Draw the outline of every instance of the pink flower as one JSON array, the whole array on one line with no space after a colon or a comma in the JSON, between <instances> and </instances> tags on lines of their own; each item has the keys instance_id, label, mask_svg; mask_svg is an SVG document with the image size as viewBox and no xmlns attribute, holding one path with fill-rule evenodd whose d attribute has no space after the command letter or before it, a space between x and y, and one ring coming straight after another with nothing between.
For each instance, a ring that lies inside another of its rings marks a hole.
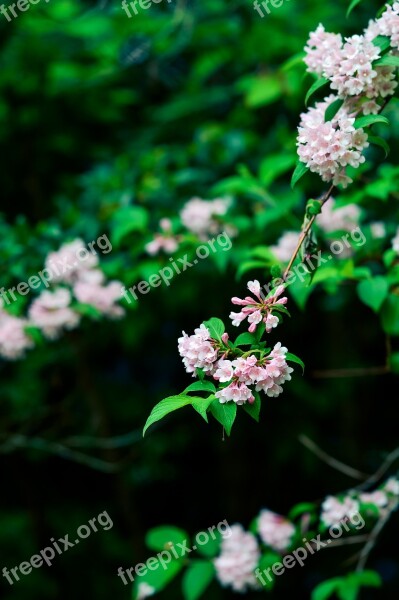
<instances>
[{"instance_id":1,"label":"pink flower","mask_svg":"<svg viewBox=\"0 0 399 600\"><path fill-rule=\"evenodd\" d=\"M232 303L243 307L239 313L231 312L230 317L234 326L238 326L243 321L247 318L250 325L248 331L252 333L256 330L257 325L263 321L266 326L266 330L269 334L270 330L278 325L278 317L270 318L272 312L276 307L284 305L287 301L287 297L279 298L285 290L284 285L277 287L266 299L262 293L259 282L256 280L248 282L247 286L249 290L256 298L256 299L248 295L244 300L233 296Z\"/></svg>"},{"instance_id":2,"label":"pink flower","mask_svg":"<svg viewBox=\"0 0 399 600\"><path fill-rule=\"evenodd\" d=\"M25 355L27 349L33 348L33 340L25 333L25 328L29 323L25 320L11 315L4 311L0 304L0 356L10 360L13 360L21 358Z\"/></svg>"},{"instance_id":3,"label":"pink flower","mask_svg":"<svg viewBox=\"0 0 399 600\"><path fill-rule=\"evenodd\" d=\"M260 552L257 541L254 535L245 531L241 525L236 524L231 527L231 536L222 540L220 555L214 561L217 577L223 587L230 587L237 592L245 592L249 589L255 589L260 587L255 577L254 572L260 559Z\"/></svg>"},{"instance_id":4,"label":"pink flower","mask_svg":"<svg viewBox=\"0 0 399 600\"><path fill-rule=\"evenodd\" d=\"M387 496L385 492L381 490L377 490L370 493L366 493L359 494L359 499L362 503L369 504L373 504L379 508L383 508L387 506L389 501Z\"/></svg>"},{"instance_id":5,"label":"pink flower","mask_svg":"<svg viewBox=\"0 0 399 600\"><path fill-rule=\"evenodd\" d=\"M123 308L116 304L121 297L122 284L118 281L112 281L106 284L104 283L105 279L104 274L99 270L94 270L83 273L73 287L74 295L79 302L93 306L95 308L104 315L113 318L117 318L122 317L125 313Z\"/></svg>"},{"instance_id":6,"label":"pink flower","mask_svg":"<svg viewBox=\"0 0 399 600\"><path fill-rule=\"evenodd\" d=\"M81 273L97 266L100 263L98 257L87 249L84 243L81 239L77 239L72 242L63 245L57 252L53 252L48 255L45 264L45 268L49 270L51 274L51 280L55 282L72 283L78 278Z\"/></svg>"},{"instance_id":7,"label":"pink flower","mask_svg":"<svg viewBox=\"0 0 399 600\"><path fill-rule=\"evenodd\" d=\"M231 202L227 199L217 199L209 201L198 198L192 198L184 206L180 214L182 224L190 231L195 234L201 239L207 239L209 234L215 234L220 232L223 228L220 218L225 215ZM234 231L229 229L230 234L234 236Z\"/></svg>"},{"instance_id":8,"label":"pink flower","mask_svg":"<svg viewBox=\"0 0 399 600\"><path fill-rule=\"evenodd\" d=\"M47 338L52 339L56 339L64 329L70 330L78 326L81 317L74 311L69 306L71 302L71 295L68 289L62 288L57 288L54 292L44 291L32 302L28 313L31 323L40 329Z\"/></svg>"},{"instance_id":9,"label":"pink flower","mask_svg":"<svg viewBox=\"0 0 399 600\"><path fill-rule=\"evenodd\" d=\"M392 240L392 247L394 251L398 254L399 254L399 226L398 228L395 236Z\"/></svg>"},{"instance_id":10,"label":"pink flower","mask_svg":"<svg viewBox=\"0 0 399 600\"><path fill-rule=\"evenodd\" d=\"M278 261L284 263L288 263L295 250L298 243L299 237L298 232L291 231L287 231L281 236L276 245L270 247L271 250Z\"/></svg>"},{"instance_id":11,"label":"pink flower","mask_svg":"<svg viewBox=\"0 0 399 600\"><path fill-rule=\"evenodd\" d=\"M399 49L399 3L395 2L392 6L387 5L385 11L377 21L370 23L369 28L372 32L374 38L377 35L384 35L390 37L391 46L394 48Z\"/></svg>"},{"instance_id":12,"label":"pink flower","mask_svg":"<svg viewBox=\"0 0 399 600\"><path fill-rule=\"evenodd\" d=\"M332 197L323 207L321 214L318 215L316 223L324 232L332 232L340 230L350 232L358 225L361 214L360 208L354 204L350 204L337 208L336 206L336 202Z\"/></svg>"},{"instance_id":13,"label":"pink flower","mask_svg":"<svg viewBox=\"0 0 399 600\"><path fill-rule=\"evenodd\" d=\"M375 239L380 239L384 238L386 234L386 230L385 225L383 222L377 221L375 221L370 223L370 228L372 236Z\"/></svg>"},{"instance_id":14,"label":"pink flower","mask_svg":"<svg viewBox=\"0 0 399 600\"><path fill-rule=\"evenodd\" d=\"M217 369L213 376L213 378L221 383L229 382L232 378L234 373L233 363L229 360L219 360L217 364Z\"/></svg>"},{"instance_id":15,"label":"pink flower","mask_svg":"<svg viewBox=\"0 0 399 600\"><path fill-rule=\"evenodd\" d=\"M172 227L172 223L169 219L163 218L160 222L160 227L163 233L156 233L153 240L145 246L146 250L150 255L154 255L158 254L162 250L168 254L172 254L178 249L179 245L179 237L173 235Z\"/></svg>"},{"instance_id":16,"label":"pink flower","mask_svg":"<svg viewBox=\"0 0 399 600\"><path fill-rule=\"evenodd\" d=\"M156 593L156 589L145 582L143 582L138 585L138 588L136 600L144 600L149 597L155 594Z\"/></svg>"},{"instance_id":17,"label":"pink flower","mask_svg":"<svg viewBox=\"0 0 399 600\"><path fill-rule=\"evenodd\" d=\"M192 373L194 377L196 368L202 369L206 372L213 372L215 368L215 363L218 357L217 351L211 340L209 331L203 324L195 330L195 335L189 336L183 331L183 336L178 339L178 346L179 352L185 366L187 373Z\"/></svg>"},{"instance_id":18,"label":"pink flower","mask_svg":"<svg viewBox=\"0 0 399 600\"><path fill-rule=\"evenodd\" d=\"M332 496L328 496L322 504L322 508L321 519L326 526L330 526L335 525L350 518L354 515L359 513L359 506L358 502L349 496L346 497L342 500Z\"/></svg>"},{"instance_id":19,"label":"pink flower","mask_svg":"<svg viewBox=\"0 0 399 600\"><path fill-rule=\"evenodd\" d=\"M370 24L364 35L355 35L345 39L345 43L340 35L326 33L321 24L315 32L311 33L308 44L305 48L306 56L304 60L308 67L308 72L313 72L330 80L332 89L337 91L340 98L355 97L356 103L361 95L370 99L382 97L393 94L397 85L395 78L395 69L391 67L374 67L372 63L380 57L380 48L372 43L372 39L380 34L387 35L392 35L392 18L386 14L387 18L373 24ZM359 103L359 109L365 114L376 113L380 110L376 102L365 104Z\"/></svg>"},{"instance_id":20,"label":"pink flower","mask_svg":"<svg viewBox=\"0 0 399 600\"><path fill-rule=\"evenodd\" d=\"M281 386L284 382L291 379L292 368L287 366L286 359L287 348L281 347L281 343L278 343L269 355L260 359L253 355L246 357L240 357L231 362L228 360L222 360L218 362L219 367L213 377L221 382L227 382L231 381L230 385L217 392L216 395L221 403L233 401L240 405L247 403L245 402L253 403L255 399L251 390L250 386L256 385L256 391L264 391L269 397L276 397L284 390Z\"/></svg>"},{"instance_id":21,"label":"pink flower","mask_svg":"<svg viewBox=\"0 0 399 600\"><path fill-rule=\"evenodd\" d=\"M280 395L283 390L282 386L286 381L290 381L293 369L287 365L286 358L287 348L282 347L281 343L277 343L268 357L267 357L261 378L258 381L256 387L256 391L264 391L268 397L276 397Z\"/></svg>"},{"instance_id":22,"label":"pink flower","mask_svg":"<svg viewBox=\"0 0 399 600\"><path fill-rule=\"evenodd\" d=\"M295 527L290 521L279 515L268 510L262 510L258 519L258 528L259 534L264 544L279 552L285 551L290 545L295 531Z\"/></svg>"},{"instance_id":23,"label":"pink flower","mask_svg":"<svg viewBox=\"0 0 399 600\"><path fill-rule=\"evenodd\" d=\"M219 400L221 404L231 401L234 401L238 405L242 405L246 403L246 402L253 403L255 399L250 389L244 383L240 383L235 381L215 394L215 395Z\"/></svg>"},{"instance_id":24,"label":"pink flower","mask_svg":"<svg viewBox=\"0 0 399 600\"><path fill-rule=\"evenodd\" d=\"M311 171L319 174L323 181L331 182L335 185L342 184L345 188L352 180L345 174L345 168L349 165L357 169L365 160L362 151L368 147L367 136L363 129L354 129L355 115L347 105L342 106L331 121L325 121L325 112L328 107L337 97L331 95L322 102L317 103L314 108L310 108L307 113L302 113L297 139L298 153L300 161L306 164Z\"/></svg>"},{"instance_id":25,"label":"pink flower","mask_svg":"<svg viewBox=\"0 0 399 600\"><path fill-rule=\"evenodd\" d=\"M384 491L395 495L399 496L399 480L395 478L392 478L388 479L384 486Z\"/></svg>"}]
</instances>

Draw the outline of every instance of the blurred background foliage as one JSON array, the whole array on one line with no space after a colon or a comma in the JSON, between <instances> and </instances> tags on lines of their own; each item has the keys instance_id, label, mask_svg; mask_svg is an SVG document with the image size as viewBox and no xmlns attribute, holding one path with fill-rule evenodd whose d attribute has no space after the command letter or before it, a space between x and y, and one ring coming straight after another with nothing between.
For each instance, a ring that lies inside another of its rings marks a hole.
<instances>
[{"instance_id":1,"label":"blurred background foliage","mask_svg":"<svg viewBox=\"0 0 399 600\"><path fill-rule=\"evenodd\" d=\"M179 0L163 2L129 19L118 2L84 3L77 0L54 0L38 3L9 23L0 17L0 137L2 184L0 235L1 285L7 288L42 269L47 252L78 236L88 242L106 232L113 244L113 252L101 261L106 273L130 286L168 264L168 256L149 257L143 250L164 215L173 219L191 196L234 198L229 222L240 231L229 253L215 255L127 307L127 318L116 322L85 321L83 326L54 343L42 344L17 363L1 362L0 459L3 486L0 519L1 566L15 567L47 545L50 537L62 537L106 509L115 523L113 529L95 535L57 560L52 568L40 568L12 587L0 580L1 596L7 600L129 598L132 590L122 585L116 570L146 560L145 531L161 523L174 523L194 533L226 519L247 524L263 505L283 514L297 501L320 499L353 483L324 465L297 442L303 432L336 457L370 473L397 442L397 421L394 416L395 375L326 378L326 369L382 366L386 360L386 340L378 316L358 300L356 269L367 261L369 273L383 273L382 262L360 254L356 265L350 257L324 278L324 289L312 285L313 294L293 292L292 319L285 322L283 342L308 365L304 378L297 373L280 400L264 400L260 427L243 415L232 438L223 442L217 424L206 425L188 409L163 421L142 442L141 429L154 403L188 384L175 344L183 328L188 332L212 315L228 320L231 295L241 295L247 276L269 280L270 261L265 249L287 231L300 229L306 198L318 196L324 189L317 176L307 176L293 192L288 182L296 160L295 134L304 96L313 81L295 57L302 51L309 32L321 22L330 30L353 35L373 17L382 4L364 0L346 21L347 1L291 0L261 20L249 0ZM369 220L384 220L391 238L397 226L399 117L396 99L387 110L392 123L387 134L392 153L383 167L379 149L370 151L370 161L358 171L356 182L340 200L361 204ZM333 559L321 553L304 568L287 573L269 597L307 599L312 588L323 579L345 572L345 551L336 550ZM399 573L395 536L386 533L371 562L384 578L384 599L396 598ZM397 296L391 300L388 333L398 334ZM233 597L215 584L205 595L210 599ZM159 597L180 598L178 582ZM181 250L192 252L199 241L188 236ZM29 299L23 298L10 309L22 314ZM379 256L390 247L384 239L376 249Z\"/></svg>"}]
</instances>

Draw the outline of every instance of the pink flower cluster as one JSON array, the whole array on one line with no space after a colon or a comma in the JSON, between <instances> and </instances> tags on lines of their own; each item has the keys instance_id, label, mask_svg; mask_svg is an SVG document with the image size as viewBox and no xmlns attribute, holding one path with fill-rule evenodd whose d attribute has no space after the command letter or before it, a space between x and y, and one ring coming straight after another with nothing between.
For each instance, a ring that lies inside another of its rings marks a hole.
<instances>
[{"instance_id":1,"label":"pink flower cluster","mask_svg":"<svg viewBox=\"0 0 399 600\"><path fill-rule=\"evenodd\" d=\"M42 292L40 296L31 303L28 314L30 322L41 330L44 336L50 339L56 339L61 333L63 329L71 330L79 325L80 319L80 315L70 308L71 299L71 295L68 289L60 287L53 292L49 291Z\"/></svg>"},{"instance_id":2,"label":"pink flower cluster","mask_svg":"<svg viewBox=\"0 0 399 600\"><path fill-rule=\"evenodd\" d=\"M344 40L341 35L326 32L322 24L312 33L305 48L306 56L304 60L309 71L329 80L331 89L337 91L337 96L330 96L302 115L297 143L299 158L311 171L319 174L324 181L331 182L335 185L342 184L345 188L352 180L344 173L348 165L356 168L365 160L362 152L368 146L367 136L362 129L355 129L353 124L359 113L366 115L379 113L381 106L377 101L393 95L398 84L395 80L395 66L376 66L375 62L381 57L381 48L372 42L379 35L389 36L392 49L397 49L399 45L399 3L395 3L393 7L388 6L380 19L371 22L362 35L355 35ZM325 122L325 112L328 106L340 97L344 103L331 121Z\"/></svg>"},{"instance_id":3,"label":"pink flower cluster","mask_svg":"<svg viewBox=\"0 0 399 600\"><path fill-rule=\"evenodd\" d=\"M248 295L244 300L233 296L232 303L243 307L239 313L231 312L230 317L234 326L238 326L247 318L250 325L248 331L253 333L261 322L264 322L268 333L278 325L279 321L278 317L272 314L272 311L278 309L279 306L283 306L287 301L286 297L280 298L284 291L284 286L278 286L266 299L262 293L259 281L255 280L248 282L247 286L249 290L256 298L256 299Z\"/></svg>"},{"instance_id":4,"label":"pink flower cluster","mask_svg":"<svg viewBox=\"0 0 399 600\"><path fill-rule=\"evenodd\" d=\"M273 253L277 260L282 263L288 263L296 248L299 239L299 235L297 231L287 231L280 237L276 245L271 246L270 249Z\"/></svg>"},{"instance_id":5,"label":"pink flower cluster","mask_svg":"<svg viewBox=\"0 0 399 600\"><path fill-rule=\"evenodd\" d=\"M399 227L398 227L394 238L392 240L392 249L396 252L394 253L399 254Z\"/></svg>"},{"instance_id":6,"label":"pink flower cluster","mask_svg":"<svg viewBox=\"0 0 399 600\"><path fill-rule=\"evenodd\" d=\"M311 35L308 44L305 48L306 56L304 60L308 67L308 71L322 76L330 80L332 89L337 91L339 97L343 98L363 95L369 99L381 97L383 98L394 93L397 84L394 80L394 67L373 67L373 63L380 58L380 49L371 42L367 30L363 36L355 35L343 41L341 36L325 32L324 27L320 25ZM374 102L362 107L363 114L377 113L379 108L378 104ZM377 35L374 28L373 37Z\"/></svg>"},{"instance_id":7,"label":"pink flower cluster","mask_svg":"<svg viewBox=\"0 0 399 600\"><path fill-rule=\"evenodd\" d=\"M374 66L373 63L380 58L381 52L379 47L374 44L373 40L380 34L390 38L391 47L398 48L399 42L399 2L392 7L388 6L381 18L370 22L368 27L364 30L363 35L355 35L344 40L341 35L327 33L321 24L310 36L308 43L305 48L306 56L304 60L308 67L308 71L322 76L330 80L332 89L337 90L339 96L343 98L364 96L368 99L383 98L393 94L397 86L394 67ZM370 105L361 107L363 114L378 113L378 104L374 102L374 106Z\"/></svg>"},{"instance_id":8,"label":"pink flower cluster","mask_svg":"<svg viewBox=\"0 0 399 600\"><path fill-rule=\"evenodd\" d=\"M0 356L10 360L18 359L24 356L26 351L27 350L33 347L33 340L26 334L25 329L28 323L25 319L15 317L4 311L1 303L0 308Z\"/></svg>"},{"instance_id":9,"label":"pink flower cluster","mask_svg":"<svg viewBox=\"0 0 399 600\"><path fill-rule=\"evenodd\" d=\"M351 231L358 225L361 214L361 210L356 204L350 204L337 208L335 199L330 197L330 200L323 206L321 214L317 218L317 225L324 231L328 233L336 231Z\"/></svg>"},{"instance_id":10,"label":"pink flower cluster","mask_svg":"<svg viewBox=\"0 0 399 600\"><path fill-rule=\"evenodd\" d=\"M259 535L264 544L279 552L283 552L291 545L293 536L295 532L295 527L288 519L269 510L262 510L257 521Z\"/></svg>"},{"instance_id":11,"label":"pink flower cluster","mask_svg":"<svg viewBox=\"0 0 399 600\"><path fill-rule=\"evenodd\" d=\"M231 535L227 538L223 538L221 546L221 553L214 561L217 577L223 587L230 586L235 592L245 592L251 589L256 589L260 587L255 577L254 572L260 559L260 551L256 537L252 534L245 531L241 525L236 524L231 527Z\"/></svg>"},{"instance_id":12,"label":"pink flower cluster","mask_svg":"<svg viewBox=\"0 0 399 600\"><path fill-rule=\"evenodd\" d=\"M207 372L213 373L215 367L215 363L218 357L217 349L215 346L215 341L211 339L209 330L202 324L199 328L195 329L195 334L189 337L184 331L182 337L178 339L178 348L179 352L182 357L187 373L191 373L195 376L197 368L202 369Z\"/></svg>"},{"instance_id":13,"label":"pink flower cluster","mask_svg":"<svg viewBox=\"0 0 399 600\"><path fill-rule=\"evenodd\" d=\"M168 218L163 218L160 222L160 228L163 233L156 233L153 240L145 246L147 253L153 256L157 254L162 250L168 254L172 254L178 249L180 240L179 236L174 236L172 228L172 222Z\"/></svg>"},{"instance_id":14,"label":"pink flower cluster","mask_svg":"<svg viewBox=\"0 0 399 600\"><path fill-rule=\"evenodd\" d=\"M84 243L80 238L62 245L58 251L52 252L47 256L45 263L45 268L51 273L51 281L55 283L61 283L72 284L80 278L83 273L98 266L99 260L97 255L88 251Z\"/></svg>"},{"instance_id":15,"label":"pink flower cluster","mask_svg":"<svg viewBox=\"0 0 399 600\"><path fill-rule=\"evenodd\" d=\"M287 365L287 349L278 342L268 354L262 350L253 350L246 353L234 347L228 340L228 334L224 333L219 340L213 339L208 328L203 323L190 337L184 332L178 340L178 349L187 373L191 373L195 378L197 369L201 369L221 385L215 395L221 403L234 402L238 405L255 402L254 392L263 391L268 397L278 397L283 391L282 384L291 379L292 368ZM234 297L231 301L244 307L240 314L232 313L233 324L237 325L247 318L250 324L249 331L253 334L257 325L264 321L267 333L279 323L278 318L272 314L272 310L281 310L287 301L286 297L280 297L284 290L284 286L280 286L270 293L267 298L262 296L259 281L248 282L248 289L256 296L256 300L248 296L244 301Z\"/></svg>"},{"instance_id":16,"label":"pink flower cluster","mask_svg":"<svg viewBox=\"0 0 399 600\"><path fill-rule=\"evenodd\" d=\"M341 184L345 187L353 181L345 174L345 169L348 165L356 168L365 161L362 151L369 146L366 135L363 129L355 129L354 124L356 115L351 108L344 104L335 115L331 121L325 121L325 112L328 107L336 98L332 95L317 103L314 108L310 108L307 113L303 113L298 131L297 145L299 158L313 172L319 174L323 181L331 182L335 185Z\"/></svg>"},{"instance_id":17,"label":"pink flower cluster","mask_svg":"<svg viewBox=\"0 0 399 600\"><path fill-rule=\"evenodd\" d=\"M78 302L92 306L99 311L102 315L115 318L123 316L124 311L117 303L121 296L122 283L115 281L106 283L104 273L97 267L99 263L97 256L88 252L81 240L78 239L62 246L59 251L50 253L47 258L45 263L48 274L48 281L53 281L60 285L51 290L44 290L31 304L28 310L28 319L23 319L12 316L0 307L0 356L9 359L15 359L23 357L26 349L34 347L33 341L26 332L28 325L38 328L45 337L52 340L58 338L64 330L70 330L75 328L80 324L81 315L72 307L73 295ZM79 255L84 253L84 258L79 259Z\"/></svg>"},{"instance_id":18,"label":"pink flower cluster","mask_svg":"<svg viewBox=\"0 0 399 600\"><path fill-rule=\"evenodd\" d=\"M380 35L389 36L391 45L394 49L399 49L399 3L395 2L392 6L387 5L385 11L380 18L370 24L369 26L372 30L375 36Z\"/></svg>"},{"instance_id":19,"label":"pink flower cluster","mask_svg":"<svg viewBox=\"0 0 399 600\"><path fill-rule=\"evenodd\" d=\"M322 505L321 519L326 526L330 526L335 525L347 519L349 519L354 515L359 513L359 503L350 496L347 496L341 500L333 496L328 496L325 500Z\"/></svg>"},{"instance_id":20,"label":"pink flower cluster","mask_svg":"<svg viewBox=\"0 0 399 600\"><path fill-rule=\"evenodd\" d=\"M216 395L222 404L234 400L239 406L247 402L253 403L255 399L251 390L248 386L255 385L256 391L263 391L268 397L277 397L283 392L282 384L287 381L291 380L291 374L294 370L287 365L286 358L287 348L281 346L278 342L268 356L258 359L255 355L251 355L245 358L241 357L233 361L227 360L220 360L217 364L217 369L213 376L217 380L221 383L232 381L228 386L220 390Z\"/></svg>"},{"instance_id":21,"label":"pink flower cluster","mask_svg":"<svg viewBox=\"0 0 399 600\"><path fill-rule=\"evenodd\" d=\"M180 217L183 225L190 231L196 235L201 239L206 240L209 234L216 234L227 229L221 219L226 213L231 202L227 199L220 198L209 201L199 198L192 198L184 206L180 213ZM236 233L229 227L229 235Z\"/></svg>"}]
</instances>

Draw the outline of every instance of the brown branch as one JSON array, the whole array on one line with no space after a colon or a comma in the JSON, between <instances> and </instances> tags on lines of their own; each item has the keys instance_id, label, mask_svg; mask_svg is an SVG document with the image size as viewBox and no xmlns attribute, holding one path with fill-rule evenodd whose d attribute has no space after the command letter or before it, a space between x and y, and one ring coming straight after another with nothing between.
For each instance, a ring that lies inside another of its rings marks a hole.
<instances>
[{"instance_id":1,"label":"brown branch","mask_svg":"<svg viewBox=\"0 0 399 600\"><path fill-rule=\"evenodd\" d=\"M308 449L312 452L328 465L337 470L354 479L363 480L364 478L370 476L358 470L351 467L329 455L318 446L309 438L306 435L302 434L299 437L299 441Z\"/></svg>"},{"instance_id":2,"label":"brown branch","mask_svg":"<svg viewBox=\"0 0 399 600\"><path fill-rule=\"evenodd\" d=\"M370 554L372 551L377 541L378 537L394 512L398 506L398 502L394 502L390 508L378 521L376 525L369 536L370 538L362 550L360 554L359 560L356 569L357 573L363 571L365 567Z\"/></svg>"},{"instance_id":3,"label":"brown branch","mask_svg":"<svg viewBox=\"0 0 399 600\"><path fill-rule=\"evenodd\" d=\"M285 279L290 271L293 264L303 243L307 236L315 220L317 215L313 215L308 221L303 230L299 238L298 243L290 260L287 267L284 272L283 279ZM334 189L334 185L331 186L322 199L321 206L323 206L328 201L331 196Z\"/></svg>"},{"instance_id":4,"label":"brown branch","mask_svg":"<svg viewBox=\"0 0 399 600\"><path fill-rule=\"evenodd\" d=\"M375 473L367 478L366 481L356 488L356 490L362 490L367 489L379 481L385 474L394 462L399 459L399 447L389 453L384 462L380 466Z\"/></svg>"}]
</instances>

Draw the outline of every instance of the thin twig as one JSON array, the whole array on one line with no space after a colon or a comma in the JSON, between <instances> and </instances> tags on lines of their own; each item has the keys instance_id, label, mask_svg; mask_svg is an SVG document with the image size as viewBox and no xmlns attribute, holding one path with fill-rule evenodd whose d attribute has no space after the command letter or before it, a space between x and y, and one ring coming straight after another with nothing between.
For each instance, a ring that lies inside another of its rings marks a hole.
<instances>
[{"instance_id":1,"label":"thin twig","mask_svg":"<svg viewBox=\"0 0 399 600\"><path fill-rule=\"evenodd\" d=\"M59 443L46 440L39 438L30 438L20 435L14 435L7 439L5 443L0 446L0 453L7 453L26 448L44 451L58 456L65 459L73 461L103 472L110 473L114 473L120 470L121 466L118 464L113 464L71 449Z\"/></svg>"},{"instance_id":2,"label":"thin twig","mask_svg":"<svg viewBox=\"0 0 399 600\"><path fill-rule=\"evenodd\" d=\"M367 489L377 483L385 474L395 461L399 459L399 447L390 453L382 464L373 475L369 476L364 482L355 489L358 490L363 490Z\"/></svg>"},{"instance_id":3,"label":"thin twig","mask_svg":"<svg viewBox=\"0 0 399 600\"><path fill-rule=\"evenodd\" d=\"M142 433L138 430L134 430L130 432L119 436L106 438L102 438L78 436L73 436L65 439L59 442L67 446L83 447L88 448L102 448L106 449L124 447L141 440L142 438Z\"/></svg>"},{"instance_id":4,"label":"thin twig","mask_svg":"<svg viewBox=\"0 0 399 600\"><path fill-rule=\"evenodd\" d=\"M309 438L306 435L302 434L299 437L299 441L307 448L327 464L333 468L345 474L346 475L355 479L362 480L365 478L369 477L369 475L351 467L329 455L318 446Z\"/></svg>"},{"instance_id":5,"label":"thin twig","mask_svg":"<svg viewBox=\"0 0 399 600\"><path fill-rule=\"evenodd\" d=\"M308 221L301 234L299 238L298 243L290 260L287 267L284 272L283 279L285 279L290 271L293 264L303 243L307 236L315 220L317 215L313 215ZM329 189L322 198L321 205L322 207L328 201L331 196L335 186L331 185Z\"/></svg>"},{"instance_id":6,"label":"thin twig","mask_svg":"<svg viewBox=\"0 0 399 600\"><path fill-rule=\"evenodd\" d=\"M331 540L330 539L327 547L330 548L340 546L353 544L367 542L371 536L367 534L364 535L356 536L352 536L347 538L341 539Z\"/></svg>"},{"instance_id":7,"label":"thin twig","mask_svg":"<svg viewBox=\"0 0 399 600\"><path fill-rule=\"evenodd\" d=\"M372 531L370 535L370 539L361 551L359 560L356 569L357 573L363 571L365 567L370 554L372 551L381 532L389 520L392 514L396 508L398 503L396 501L387 512L381 517Z\"/></svg>"}]
</instances>

